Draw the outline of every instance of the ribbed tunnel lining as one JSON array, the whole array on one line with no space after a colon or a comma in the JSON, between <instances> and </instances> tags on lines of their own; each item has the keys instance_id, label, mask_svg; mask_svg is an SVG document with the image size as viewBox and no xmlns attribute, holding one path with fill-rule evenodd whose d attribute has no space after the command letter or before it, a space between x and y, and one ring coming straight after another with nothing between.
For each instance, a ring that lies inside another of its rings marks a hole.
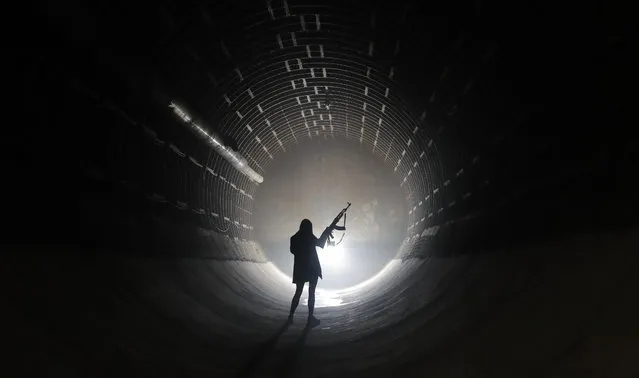
<instances>
[{"instance_id":1,"label":"ribbed tunnel lining","mask_svg":"<svg viewBox=\"0 0 639 378\"><path fill-rule=\"evenodd\" d=\"M466 5L434 3L421 8L388 3L379 8L338 4L311 8L299 2L274 1L227 9L169 4L139 10L111 7L95 14L96 26L80 15L70 30L59 9L47 24L51 29L26 53L24 98L30 123L12 143L21 148L8 172L16 174L8 209L17 231L7 236L14 252L3 266L11 339L23 358L13 361L23 371L84 376L149 375L310 375L299 366L312 366L311 376L390 374L549 376L582 367L621 376L634 366L629 352L636 338L636 311L628 300L637 289L636 232L606 231L633 223L637 206L635 172L636 139L625 138L603 114L617 106L613 90L591 97L579 93L581 77L603 82L617 71L595 59L572 66L560 60L572 52L604 51L611 61L622 53L594 38L554 39L559 29L552 15L502 19L495 3ZM268 180L268 170L287 156L284 147L305 140L344 138L365 148L395 174L410 203L407 237L387 275L357 294L338 293L345 305L318 308L322 326L303 336L303 320L275 339L286 314L292 287L265 259L252 235L257 186L204 145L167 106L178 100L200 121L237 142L250 165ZM589 119L607 125L607 134L566 126ZM146 30L132 33L144 19ZM589 109L583 117L573 110ZM545 24L545 34L533 26Z\"/></svg>"}]
</instances>

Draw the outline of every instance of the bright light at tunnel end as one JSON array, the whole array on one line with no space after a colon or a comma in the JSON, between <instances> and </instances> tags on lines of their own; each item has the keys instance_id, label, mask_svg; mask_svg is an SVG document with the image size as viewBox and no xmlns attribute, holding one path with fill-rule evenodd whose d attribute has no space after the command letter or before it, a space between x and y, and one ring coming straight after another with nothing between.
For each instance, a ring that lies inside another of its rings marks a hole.
<instances>
[{"instance_id":1,"label":"bright light at tunnel end","mask_svg":"<svg viewBox=\"0 0 639 378\"><path fill-rule=\"evenodd\" d=\"M288 253L288 238L297 231L300 218L313 220L316 235L339 213L346 198L356 202L348 214L349 223L343 220L348 232L337 232L335 242L340 241L337 245L328 245L316 249L324 277L318 282L315 304L317 308L336 308L344 306L356 306L371 293L379 292L377 285L386 286L392 282L392 273L396 272L397 243L401 243L405 230L402 218L406 197L398 185L399 180L374 158L353 148L351 142L333 142L303 145L298 149L287 151L293 156L280 163L275 171L269 171L269 184L260 186L260 201L254 221L256 226L256 239L263 243L265 256L273 268L272 278L282 283L285 292L292 297L295 287L291 278L294 268L294 257ZM300 303L304 303L308 296L308 284L306 284ZM322 172L321 179L313 172Z\"/></svg>"},{"instance_id":2,"label":"bright light at tunnel end","mask_svg":"<svg viewBox=\"0 0 639 378\"><path fill-rule=\"evenodd\" d=\"M347 263L347 252L346 248L342 242L340 244L332 246L328 246L319 253L319 257L321 265L332 269L344 267L344 264Z\"/></svg>"}]
</instances>

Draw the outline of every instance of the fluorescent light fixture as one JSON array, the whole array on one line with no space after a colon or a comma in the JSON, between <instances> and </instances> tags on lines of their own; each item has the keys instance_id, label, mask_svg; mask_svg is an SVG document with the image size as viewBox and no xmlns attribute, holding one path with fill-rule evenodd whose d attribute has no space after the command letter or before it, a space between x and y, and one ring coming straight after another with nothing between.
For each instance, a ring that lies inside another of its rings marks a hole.
<instances>
[{"instance_id":1,"label":"fluorescent light fixture","mask_svg":"<svg viewBox=\"0 0 639 378\"><path fill-rule=\"evenodd\" d=\"M173 110L173 112L201 138L205 141L217 152L239 171L245 175L254 182L261 183L263 182L263 177L252 169L247 163L246 159L240 154L225 146L220 140L219 136L207 131L197 123L193 121L191 116L182 108L172 101L171 101L168 107Z\"/></svg>"}]
</instances>

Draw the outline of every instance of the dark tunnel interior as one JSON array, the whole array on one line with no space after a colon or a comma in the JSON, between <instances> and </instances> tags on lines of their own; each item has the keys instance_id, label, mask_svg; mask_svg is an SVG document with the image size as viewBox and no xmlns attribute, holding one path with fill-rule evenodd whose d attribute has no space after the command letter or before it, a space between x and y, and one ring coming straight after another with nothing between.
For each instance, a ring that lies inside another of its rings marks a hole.
<instances>
[{"instance_id":1,"label":"dark tunnel interior","mask_svg":"<svg viewBox=\"0 0 639 378\"><path fill-rule=\"evenodd\" d=\"M632 13L616 2L570 5L556 2L291 0L184 2L169 0L147 4L108 2L47 2L15 12L21 40L7 50L15 65L8 74L6 118L2 140L6 223L2 240L3 337L9 357L4 370L18 376L117 377L127 376L171 377L639 377L639 320L638 140L632 111L637 65ZM315 314L322 322L314 328L305 326L306 304L301 302L292 325L285 324L294 290L289 240L304 216L312 218L317 235L349 201L344 243L319 251L325 277L319 281Z\"/></svg>"}]
</instances>

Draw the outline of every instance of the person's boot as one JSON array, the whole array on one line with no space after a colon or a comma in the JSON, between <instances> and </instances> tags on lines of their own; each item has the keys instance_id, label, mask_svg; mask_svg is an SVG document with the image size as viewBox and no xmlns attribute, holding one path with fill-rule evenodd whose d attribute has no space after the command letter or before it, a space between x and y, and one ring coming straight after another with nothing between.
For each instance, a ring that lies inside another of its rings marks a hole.
<instances>
[{"instance_id":1,"label":"person's boot","mask_svg":"<svg viewBox=\"0 0 639 378\"><path fill-rule=\"evenodd\" d=\"M312 327L320 324L320 320L315 317L315 316L311 314L308 318L308 325Z\"/></svg>"}]
</instances>

